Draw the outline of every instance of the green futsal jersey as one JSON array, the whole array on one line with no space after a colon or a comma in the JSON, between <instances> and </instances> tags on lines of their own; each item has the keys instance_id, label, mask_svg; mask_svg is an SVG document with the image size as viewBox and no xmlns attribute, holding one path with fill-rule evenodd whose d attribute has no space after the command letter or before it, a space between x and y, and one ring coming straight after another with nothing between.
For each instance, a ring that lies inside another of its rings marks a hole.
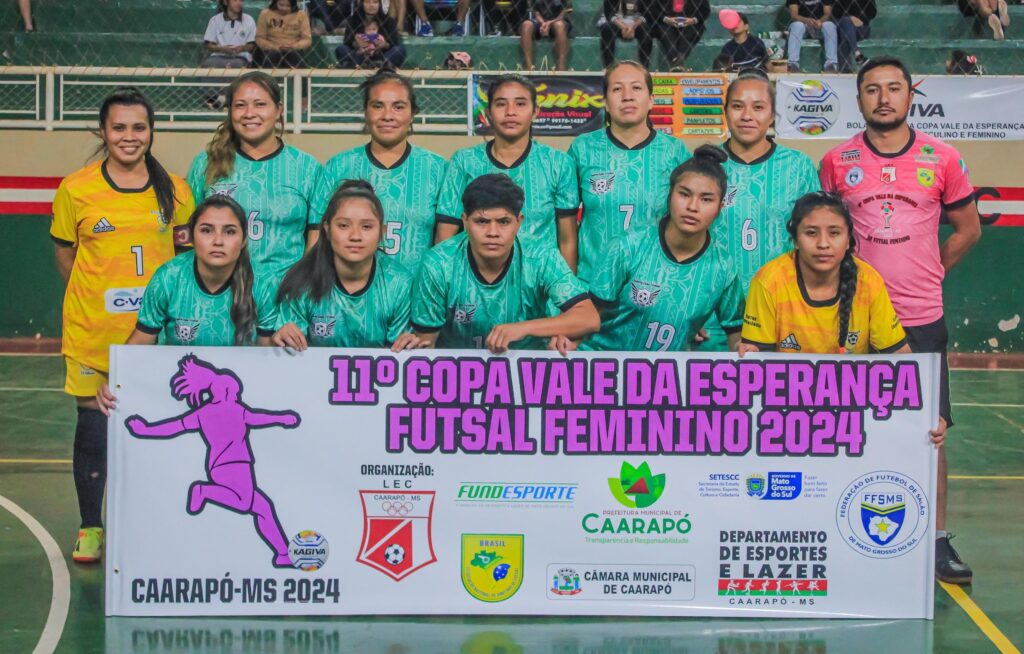
<instances>
[{"instance_id":1,"label":"green futsal jersey","mask_svg":"<svg viewBox=\"0 0 1024 654\"><path fill-rule=\"evenodd\" d=\"M612 245L589 290L602 312L602 326L600 332L584 343L581 349L615 351L687 351L693 348L694 336L712 314L729 330L736 333L742 327L744 299L737 274L724 245L716 242L710 235L700 252L681 262L674 258L664 240L665 220L655 229L635 231Z\"/></svg>"},{"instance_id":2,"label":"green futsal jersey","mask_svg":"<svg viewBox=\"0 0 1024 654\"><path fill-rule=\"evenodd\" d=\"M305 248L307 230L317 226L322 216L316 211L322 202L316 195L324 192L323 167L314 157L295 148L282 144L276 152L260 160L253 160L240 152L236 154L232 174L210 185L206 184L207 154L204 150L194 159L187 178L197 204L212 194L228 195L237 201L247 212L249 247L252 264L257 273L279 275L301 258Z\"/></svg>"},{"instance_id":3,"label":"green futsal jersey","mask_svg":"<svg viewBox=\"0 0 1024 654\"><path fill-rule=\"evenodd\" d=\"M390 257L376 253L368 284L356 293L349 293L340 283L336 283L328 295L316 302L307 294L295 299L284 300L281 305L281 323L293 322L306 334L309 345L313 347L383 347L391 345L401 334L409 331L411 276L404 268Z\"/></svg>"},{"instance_id":4,"label":"green futsal jersey","mask_svg":"<svg viewBox=\"0 0 1024 654\"><path fill-rule=\"evenodd\" d=\"M588 297L584 286L573 274L557 250L553 248L526 248L517 237L504 271L491 283L483 279L471 255L468 237L463 233L441 243L428 252L417 280L413 295L412 320L414 329L420 333L440 332L436 347L449 348L483 348L488 335L494 326L547 317L547 308L551 303L564 311ZM511 344L512 349L543 349L547 343L532 337Z\"/></svg>"},{"instance_id":5,"label":"green futsal jersey","mask_svg":"<svg viewBox=\"0 0 1024 654\"><path fill-rule=\"evenodd\" d=\"M470 182L482 175L494 173L506 173L525 193L525 203L522 211L524 218L518 238L528 246L537 243L557 247L557 219L575 219L579 206L578 184L571 161L565 153L535 141L531 140L524 154L510 166L506 166L492 156L493 141L457 151L449 162L438 202L437 221L461 225L463 192Z\"/></svg>"},{"instance_id":6,"label":"green futsal jersey","mask_svg":"<svg viewBox=\"0 0 1024 654\"><path fill-rule=\"evenodd\" d=\"M576 138L569 150L578 176L583 207L583 216L579 237L579 277L586 282L595 277L611 245L632 229L639 227L653 227L666 212L671 172L691 156L681 140L653 130L645 141L631 148L618 141L607 128L584 134Z\"/></svg>"},{"instance_id":7,"label":"green futsal jersey","mask_svg":"<svg viewBox=\"0 0 1024 654\"><path fill-rule=\"evenodd\" d=\"M158 336L158 344L165 345L230 346L235 344L235 327L231 317L233 294L229 283L216 290L207 289L199 276L194 251L189 251L175 257L158 268L145 290L137 320L137 329L145 333ZM256 312L255 321L256 333L261 336L272 336L279 318L273 295L273 285L257 279L253 292Z\"/></svg>"},{"instance_id":8,"label":"green futsal jersey","mask_svg":"<svg viewBox=\"0 0 1024 654\"><path fill-rule=\"evenodd\" d=\"M369 182L383 205L385 218L382 250L412 272L418 268L422 258L432 244L437 201L446 163L442 157L427 150L407 144L405 153L390 169L375 158L368 144L341 153L329 160L325 166L326 192L319 214L323 213L331 194L343 180L360 179Z\"/></svg>"}]
</instances>

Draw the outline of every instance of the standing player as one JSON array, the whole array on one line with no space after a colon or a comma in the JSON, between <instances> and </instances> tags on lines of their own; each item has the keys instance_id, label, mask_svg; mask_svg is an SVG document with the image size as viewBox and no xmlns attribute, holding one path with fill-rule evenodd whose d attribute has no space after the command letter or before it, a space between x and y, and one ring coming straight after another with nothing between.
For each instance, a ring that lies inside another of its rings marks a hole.
<instances>
[{"instance_id":1,"label":"standing player","mask_svg":"<svg viewBox=\"0 0 1024 654\"><path fill-rule=\"evenodd\" d=\"M328 161L325 168L326 188L332 190L345 179L363 179L376 190L387 218L381 245L384 253L391 256L411 272L415 271L425 253L432 245L437 201L446 162L441 156L409 143L413 118L419 111L412 85L407 79L392 71L383 68L362 83L365 123L371 142L337 155Z\"/></svg>"},{"instance_id":2,"label":"standing player","mask_svg":"<svg viewBox=\"0 0 1024 654\"><path fill-rule=\"evenodd\" d=\"M505 173L526 193L521 239L525 245L557 246L569 266L575 271L578 262L577 221L579 202L578 186L572 163L566 154L533 140L531 134L532 123L537 113L537 89L531 80L516 74L506 74L495 79L487 89L487 116L494 133L494 140L457 151L449 163L438 202L437 219L437 243L450 238L459 232L464 211L460 198L470 182L482 175L493 173Z\"/></svg>"},{"instance_id":3,"label":"standing player","mask_svg":"<svg viewBox=\"0 0 1024 654\"><path fill-rule=\"evenodd\" d=\"M655 229L635 230L613 244L591 282L590 291L602 314L601 332L582 344L583 349L631 351L686 351L692 349L694 336L711 315L715 315L729 334L729 346L735 350L742 322L743 298L737 273L724 246L714 241L708 230L720 212L727 182L723 164L727 155L720 149L706 144L697 149L693 157L676 168L671 175L667 214Z\"/></svg>"},{"instance_id":4,"label":"standing player","mask_svg":"<svg viewBox=\"0 0 1024 654\"><path fill-rule=\"evenodd\" d=\"M725 167L728 178L728 189L721 214L712 227L713 238L725 245L737 269L744 295L755 273L764 265L792 247L786 225L795 201L806 194L821 189L814 163L805 154L778 144L768 136L775 114L775 90L767 76L761 71L749 69L740 73L729 86L726 97L726 117L730 138L722 146L728 156ZM713 318L705 328L709 336L696 349L704 351L722 351L727 348L725 333Z\"/></svg>"},{"instance_id":5,"label":"standing player","mask_svg":"<svg viewBox=\"0 0 1024 654\"><path fill-rule=\"evenodd\" d=\"M942 282L945 274L965 256L980 236L980 221L973 193L962 158L956 150L940 140L910 128L906 122L913 94L910 74L901 61L891 58L876 58L864 65L857 74L858 104L868 126L865 131L827 153L822 162L820 174L823 189L839 192L851 211L859 247L858 255L881 272L913 352L939 352L942 356L940 430L952 425L946 357L948 335L943 317ZM939 474L936 519L937 526L936 575L949 583L970 583L973 573L951 546L945 527L947 488L947 467L944 447L939 452ZM937 229L944 210L954 233L939 246Z\"/></svg>"},{"instance_id":6,"label":"standing player","mask_svg":"<svg viewBox=\"0 0 1024 654\"><path fill-rule=\"evenodd\" d=\"M302 351L310 346L345 347L391 347L395 352L422 344L409 330L411 276L395 259L378 251L383 235L385 216L382 204L369 184L362 180L349 180L342 183L332 196L319 228L320 236L312 248L283 278L278 295L284 324L273 337L274 344Z\"/></svg>"},{"instance_id":7,"label":"standing player","mask_svg":"<svg viewBox=\"0 0 1024 654\"><path fill-rule=\"evenodd\" d=\"M198 201L216 193L233 197L246 211L251 260L257 275L279 276L302 256L305 248L314 241L318 220L316 193L323 187L323 168L314 157L282 142L278 130L283 130L283 106L280 88L275 80L266 73L255 71L237 77L227 92L227 118L219 127L206 149L195 158L188 174L189 183Z\"/></svg>"},{"instance_id":8,"label":"standing player","mask_svg":"<svg viewBox=\"0 0 1024 654\"><path fill-rule=\"evenodd\" d=\"M174 256L175 243L188 242L184 226L193 207L191 193L183 180L167 173L152 154L154 110L145 97L135 88L122 88L105 98L99 112L99 130L104 158L64 178L53 201L53 221L50 232L55 243L57 268L68 285L64 299L62 349L67 369L65 391L76 398L78 414L73 453L73 472L82 521L72 558L79 562L96 562L101 558L103 545L102 506L106 475L107 423L96 402L96 392L108 377L108 346L123 343L132 331L144 288L156 269Z\"/></svg>"},{"instance_id":9,"label":"standing player","mask_svg":"<svg viewBox=\"0 0 1024 654\"><path fill-rule=\"evenodd\" d=\"M632 229L639 227L653 227L665 211L664 199L668 194L668 181L673 170L691 156L681 140L654 130L648 118L653 102L653 79L645 67L633 61L621 61L607 68L604 78L607 127L577 137L569 150L579 181L583 207L583 219L580 228L580 254L579 277L585 282L592 280L600 263L610 247Z\"/></svg>"},{"instance_id":10,"label":"standing player","mask_svg":"<svg viewBox=\"0 0 1024 654\"><path fill-rule=\"evenodd\" d=\"M506 174L487 174L469 183L461 197L465 232L445 241L428 252L414 288L412 312L412 323L415 334L429 346L452 348L485 348L500 354L510 349L541 349L548 338L548 345L564 354L571 339L583 338L599 328L599 317L585 289L559 254L552 248L526 246L517 236L523 221L524 193ZM550 306L559 307L560 315L547 318Z\"/></svg>"}]
</instances>

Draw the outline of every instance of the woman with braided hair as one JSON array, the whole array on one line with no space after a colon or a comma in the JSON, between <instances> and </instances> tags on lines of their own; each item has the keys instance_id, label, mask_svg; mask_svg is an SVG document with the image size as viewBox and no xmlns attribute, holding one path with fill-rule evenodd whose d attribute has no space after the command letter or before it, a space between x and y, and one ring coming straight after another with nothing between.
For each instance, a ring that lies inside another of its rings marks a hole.
<instances>
[{"instance_id":1,"label":"woman with braided hair","mask_svg":"<svg viewBox=\"0 0 1024 654\"><path fill-rule=\"evenodd\" d=\"M760 269L751 282L746 304L740 353L763 351L854 354L879 353L910 353L904 331L893 308L881 276L870 265L854 256L856 244L851 215L840 198L831 193L815 192L804 195L795 203L787 228L794 244L794 250L781 255Z\"/></svg>"}]
</instances>

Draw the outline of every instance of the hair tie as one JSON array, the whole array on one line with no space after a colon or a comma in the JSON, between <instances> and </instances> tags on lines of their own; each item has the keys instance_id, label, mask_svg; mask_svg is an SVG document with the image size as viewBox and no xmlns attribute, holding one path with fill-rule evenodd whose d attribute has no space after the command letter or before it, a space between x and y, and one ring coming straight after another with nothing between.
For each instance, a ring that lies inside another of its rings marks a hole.
<instances>
[{"instance_id":1,"label":"hair tie","mask_svg":"<svg viewBox=\"0 0 1024 654\"><path fill-rule=\"evenodd\" d=\"M970 64L976 64L977 60L976 56L972 55L969 55L966 59L966 61Z\"/></svg>"}]
</instances>

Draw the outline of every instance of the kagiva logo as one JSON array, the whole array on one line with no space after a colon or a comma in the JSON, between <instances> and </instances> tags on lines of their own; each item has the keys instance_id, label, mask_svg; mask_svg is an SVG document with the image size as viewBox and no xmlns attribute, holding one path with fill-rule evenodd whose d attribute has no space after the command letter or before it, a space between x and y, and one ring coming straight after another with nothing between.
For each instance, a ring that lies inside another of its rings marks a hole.
<instances>
[{"instance_id":1,"label":"kagiva logo","mask_svg":"<svg viewBox=\"0 0 1024 654\"><path fill-rule=\"evenodd\" d=\"M611 191L615 177L615 172L607 172L605 173L593 173L589 179L592 192L598 195L602 195Z\"/></svg>"}]
</instances>

